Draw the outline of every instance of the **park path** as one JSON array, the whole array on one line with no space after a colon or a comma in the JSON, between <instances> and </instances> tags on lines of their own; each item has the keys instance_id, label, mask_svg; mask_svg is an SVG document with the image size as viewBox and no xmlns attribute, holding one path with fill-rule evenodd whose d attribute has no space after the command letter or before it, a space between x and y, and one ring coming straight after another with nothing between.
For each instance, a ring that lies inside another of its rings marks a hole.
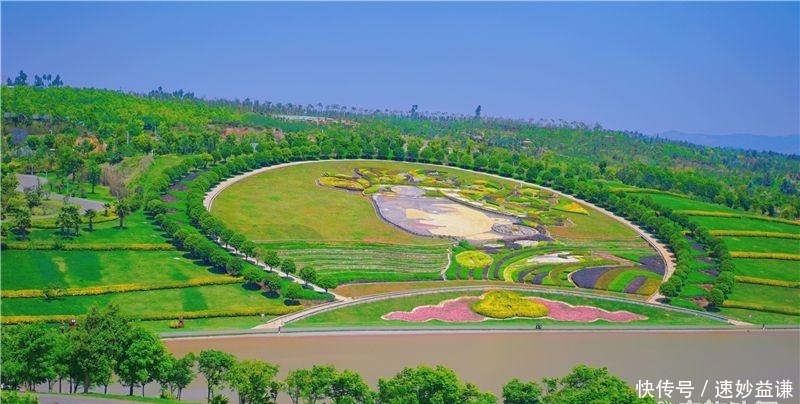
<instances>
[{"instance_id":1,"label":"park path","mask_svg":"<svg viewBox=\"0 0 800 404\"><path fill-rule=\"evenodd\" d=\"M252 329L271 330L276 330L285 325L294 322L322 313L355 305L383 300L420 295L451 292L464 292L481 291L491 289L500 289L529 292L538 292L546 294L589 298L612 301L650 307L703 317L733 325L748 325L747 323L741 322L719 315L651 302L612 296L604 296L585 292L566 290L557 290L534 286L524 286L515 284L503 285L485 285L445 287L410 290L371 295L314 306L304 310L277 317L264 324L256 326Z\"/></svg>"},{"instance_id":2,"label":"park path","mask_svg":"<svg viewBox=\"0 0 800 404\"><path fill-rule=\"evenodd\" d=\"M48 182L46 178L33 175L21 174L16 174L19 181L19 184L16 189L21 192L26 188L32 188L38 185L43 185ZM69 203L77 205L80 207L80 212L83 213L88 209L92 209L96 211L100 211L104 210L104 202L82 198L74 197L69 197ZM54 193L48 193L48 199L52 200L63 201L65 197L65 195Z\"/></svg>"},{"instance_id":3,"label":"park path","mask_svg":"<svg viewBox=\"0 0 800 404\"><path fill-rule=\"evenodd\" d=\"M504 177L494 174L485 173L472 170L449 166L440 166L452 169L484 175L542 189L568 199L588 206L630 228L650 245L660 256L665 264L665 272L662 280L666 281L675 271L675 258L666 246L649 233L632 222L605 209L594 204L545 186L534 184L519 180ZM290 162L272 166L264 167L233 177L218 184L205 195L204 206L210 212L215 198L224 190L240 180L272 170L296 165L335 161L385 161L373 159L346 159L342 160L318 160ZM665 297L657 291L648 298L648 302L657 303ZM438 166L432 164L420 163L425 165Z\"/></svg>"}]
</instances>

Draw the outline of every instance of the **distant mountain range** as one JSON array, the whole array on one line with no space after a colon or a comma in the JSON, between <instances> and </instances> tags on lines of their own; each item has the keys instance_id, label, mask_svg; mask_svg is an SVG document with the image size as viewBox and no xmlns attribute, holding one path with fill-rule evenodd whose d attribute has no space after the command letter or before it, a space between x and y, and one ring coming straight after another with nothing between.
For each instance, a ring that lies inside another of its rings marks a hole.
<instances>
[{"instance_id":1,"label":"distant mountain range","mask_svg":"<svg viewBox=\"0 0 800 404\"><path fill-rule=\"evenodd\" d=\"M800 134L789 135L785 136L772 136L748 134L739 134L717 135L684 133L676 131L670 131L651 135L651 137L658 137L664 139L679 141L684 141L702 146L748 149L760 151L773 151L778 153L800 155Z\"/></svg>"}]
</instances>

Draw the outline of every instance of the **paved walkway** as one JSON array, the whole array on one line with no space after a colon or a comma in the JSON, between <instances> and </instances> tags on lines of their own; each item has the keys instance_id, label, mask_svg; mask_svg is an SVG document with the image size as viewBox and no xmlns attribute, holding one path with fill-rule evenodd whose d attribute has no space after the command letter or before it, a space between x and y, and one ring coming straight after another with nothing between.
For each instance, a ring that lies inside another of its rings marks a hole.
<instances>
[{"instance_id":1,"label":"paved walkway","mask_svg":"<svg viewBox=\"0 0 800 404\"><path fill-rule=\"evenodd\" d=\"M78 205L80 208L80 212L82 213L89 209L92 209L99 212L104 210L104 202L82 198L74 197L69 197L69 203ZM19 184L16 189L21 192L26 188L31 188L39 185L43 185L47 183L47 179L33 175L20 174L16 174L19 181ZM49 193L48 198L49 200L63 201L65 197L64 195L53 193Z\"/></svg>"}]
</instances>

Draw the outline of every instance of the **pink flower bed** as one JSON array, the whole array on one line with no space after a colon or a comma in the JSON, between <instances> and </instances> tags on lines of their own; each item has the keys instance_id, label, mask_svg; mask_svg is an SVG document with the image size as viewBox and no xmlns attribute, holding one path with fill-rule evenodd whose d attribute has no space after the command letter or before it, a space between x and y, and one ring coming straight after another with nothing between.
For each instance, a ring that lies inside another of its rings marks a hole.
<instances>
[{"instance_id":1,"label":"pink flower bed","mask_svg":"<svg viewBox=\"0 0 800 404\"><path fill-rule=\"evenodd\" d=\"M530 298L544 304L549 310L548 318L559 321L588 322L593 322L599 320L603 320L611 322L628 322L638 320L647 320L646 316L640 315L625 311L617 311L611 312L598 308L590 306L573 306L564 302L556 301L535 297Z\"/></svg>"},{"instance_id":2,"label":"pink flower bed","mask_svg":"<svg viewBox=\"0 0 800 404\"><path fill-rule=\"evenodd\" d=\"M471 296L465 296L454 299L446 300L436 305L430 305L418 306L409 312L399 311L391 312L381 317L384 320L397 320L411 322L426 322L432 320L437 320L447 322L479 322L489 319L476 313L471 310L471 304L479 298ZM548 307L549 313L546 317L558 321L566 321L587 323L602 320L613 322L627 322L639 320L647 320L646 316L640 315L625 311L618 311L610 312L593 306L574 306L563 302L535 297L529 298L539 302Z\"/></svg>"},{"instance_id":3,"label":"pink flower bed","mask_svg":"<svg viewBox=\"0 0 800 404\"><path fill-rule=\"evenodd\" d=\"M385 320L398 320L412 322L424 322L432 320L438 320L448 322L479 322L488 319L473 312L470 307L471 303L478 299L477 297L461 297L455 299L447 300L435 305L418 306L409 312L398 311L392 312L381 317Z\"/></svg>"}]
</instances>

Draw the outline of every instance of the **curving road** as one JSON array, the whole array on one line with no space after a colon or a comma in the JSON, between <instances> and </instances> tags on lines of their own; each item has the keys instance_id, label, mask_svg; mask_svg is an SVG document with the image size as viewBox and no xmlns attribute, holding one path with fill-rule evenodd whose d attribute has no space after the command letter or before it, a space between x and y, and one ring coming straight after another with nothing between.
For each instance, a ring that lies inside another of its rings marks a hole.
<instances>
[{"instance_id":1,"label":"curving road","mask_svg":"<svg viewBox=\"0 0 800 404\"><path fill-rule=\"evenodd\" d=\"M38 185L43 185L47 183L47 179L33 175L20 174L16 174L19 181L19 184L16 189L21 192L28 188L32 188ZM74 197L69 197L69 203L77 205L80 207L80 212L83 213L88 209L92 209L96 211L100 211L104 210L104 202L82 198ZM52 200L63 201L65 197L64 195L53 193L48 193L48 199Z\"/></svg>"}]
</instances>

